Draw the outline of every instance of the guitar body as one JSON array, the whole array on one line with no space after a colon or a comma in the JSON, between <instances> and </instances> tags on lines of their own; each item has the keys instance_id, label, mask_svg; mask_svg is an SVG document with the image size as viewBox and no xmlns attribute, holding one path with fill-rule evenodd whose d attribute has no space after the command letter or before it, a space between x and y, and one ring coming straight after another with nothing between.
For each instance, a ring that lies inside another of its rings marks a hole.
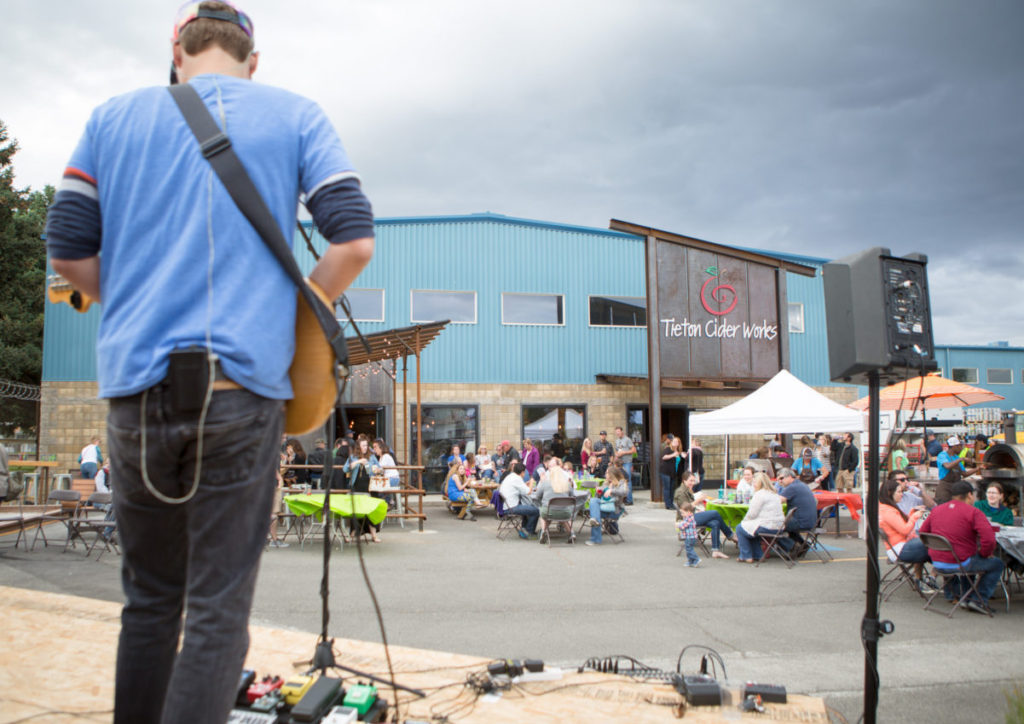
<instances>
[{"instance_id":1,"label":"guitar body","mask_svg":"<svg viewBox=\"0 0 1024 724\"><path fill-rule=\"evenodd\" d=\"M296 311L295 354L289 372L294 397L286 403L285 432L290 435L301 435L321 427L334 408L339 392L334 354L314 313L299 293ZM308 285L328 308L332 308L332 303L315 283L306 278Z\"/></svg>"},{"instance_id":2,"label":"guitar body","mask_svg":"<svg viewBox=\"0 0 1024 724\"><path fill-rule=\"evenodd\" d=\"M302 435L322 426L334 408L339 391L334 354L314 314L301 294L299 294L296 311L295 354L288 374L293 388L293 398L286 403L285 430L288 435ZM49 278L48 297L52 303L65 303L80 312L87 312L93 299L73 288L71 284L58 275L53 275ZM315 283L307 278L306 282L326 307L331 308L332 303Z\"/></svg>"}]
</instances>

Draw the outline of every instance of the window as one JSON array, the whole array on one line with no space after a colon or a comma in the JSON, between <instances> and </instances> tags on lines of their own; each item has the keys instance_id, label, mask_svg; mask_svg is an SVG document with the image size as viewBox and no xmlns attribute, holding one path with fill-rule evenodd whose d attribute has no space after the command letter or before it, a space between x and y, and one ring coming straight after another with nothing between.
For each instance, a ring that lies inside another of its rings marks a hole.
<instances>
[{"instance_id":1,"label":"window","mask_svg":"<svg viewBox=\"0 0 1024 724\"><path fill-rule=\"evenodd\" d=\"M411 290L411 322L416 323L428 323L447 319L454 323L476 323L476 292L420 290Z\"/></svg>"},{"instance_id":2,"label":"window","mask_svg":"<svg viewBox=\"0 0 1024 724\"><path fill-rule=\"evenodd\" d=\"M961 368L953 367L951 371L953 381L969 384L977 384L979 380L977 368Z\"/></svg>"},{"instance_id":3,"label":"window","mask_svg":"<svg viewBox=\"0 0 1024 724\"><path fill-rule=\"evenodd\" d=\"M790 333L805 333L804 314L804 307L803 303L790 302L788 305L788 327Z\"/></svg>"},{"instance_id":4,"label":"window","mask_svg":"<svg viewBox=\"0 0 1024 724\"><path fill-rule=\"evenodd\" d=\"M475 451L478 444L478 407L474 405L424 405L422 411L423 442L424 487L429 490L438 490L446 481L445 477L448 469L447 460L453 445L459 445L462 455L468 450ZM418 434L416 416L416 405L410 405L410 463L415 464Z\"/></svg>"},{"instance_id":5,"label":"window","mask_svg":"<svg viewBox=\"0 0 1024 724\"><path fill-rule=\"evenodd\" d=\"M522 405L522 438L530 438L542 453L548 453L568 459L577 464L579 463L579 454L584 437L586 409L584 404L572 405Z\"/></svg>"},{"instance_id":6,"label":"window","mask_svg":"<svg viewBox=\"0 0 1024 724\"><path fill-rule=\"evenodd\" d=\"M353 319L358 322L384 322L384 289L348 289L345 293ZM339 320L343 322L347 319L344 313L339 307L337 311Z\"/></svg>"},{"instance_id":7,"label":"window","mask_svg":"<svg viewBox=\"0 0 1024 724\"><path fill-rule=\"evenodd\" d=\"M646 305L646 299L642 297L627 297L589 296L589 312L590 326L610 326L643 327L647 326Z\"/></svg>"},{"instance_id":8,"label":"window","mask_svg":"<svg viewBox=\"0 0 1024 724\"><path fill-rule=\"evenodd\" d=\"M987 380L988 384L1012 384L1012 370L1008 368L989 368L987 371Z\"/></svg>"},{"instance_id":9,"label":"window","mask_svg":"<svg viewBox=\"0 0 1024 724\"><path fill-rule=\"evenodd\" d=\"M507 325L516 324L545 325L564 325L563 306L563 295L512 293L502 293L502 323Z\"/></svg>"}]
</instances>

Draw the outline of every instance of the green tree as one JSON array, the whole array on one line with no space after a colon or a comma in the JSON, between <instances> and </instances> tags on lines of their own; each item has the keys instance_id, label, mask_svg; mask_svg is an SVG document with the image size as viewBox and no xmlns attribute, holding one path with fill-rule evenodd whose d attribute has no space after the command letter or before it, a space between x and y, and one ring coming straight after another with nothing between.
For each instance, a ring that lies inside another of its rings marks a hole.
<instances>
[{"instance_id":1,"label":"green tree","mask_svg":"<svg viewBox=\"0 0 1024 724\"><path fill-rule=\"evenodd\" d=\"M41 236L45 227L46 211L53 198L54 188L48 185L41 193L28 188L19 189L14 186L13 157L19 148L17 142L10 139L6 125L0 119L0 378L31 385L39 385L41 376L46 257L45 246ZM0 397L0 432L8 434L16 427L34 431L36 424L36 403Z\"/></svg>"}]
</instances>

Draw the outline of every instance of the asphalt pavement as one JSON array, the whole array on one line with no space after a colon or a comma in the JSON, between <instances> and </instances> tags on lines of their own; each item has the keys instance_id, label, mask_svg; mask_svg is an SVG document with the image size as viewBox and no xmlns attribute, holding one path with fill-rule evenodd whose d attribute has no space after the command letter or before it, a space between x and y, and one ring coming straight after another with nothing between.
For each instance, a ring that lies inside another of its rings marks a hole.
<instances>
[{"instance_id":1,"label":"asphalt pavement","mask_svg":"<svg viewBox=\"0 0 1024 724\"><path fill-rule=\"evenodd\" d=\"M792 692L824 697L839 721L857 722L862 710L866 664L859 633L865 608L866 548L855 536L856 525L843 515L843 536L822 536L836 560L827 564L803 560L790 570L779 560L768 560L758 568L736 562L736 546L726 543L727 560L705 558L700 569L685 568L673 527L674 513L654 504L642 490L620 526L626 542L583 546L587 530L574 546L556 537L550 547L516 538L497 540L494 514L483 511L476 522L457 521L434 496L427 498L425 531L389 523L382 533L383 543L362 546L364 562L381 610L389 643L494 658L540 658L552 665L575 668L589 658L628 655L652 667L675 670L680 653L688 645L709 646L722 656L730 682L754 681L784 685ZM879 642L879 722L1004 722L1007 690L1024 682L1024 657L1020 653L1024 621L1024 595L1016 593L1009 614L999 598L994 619L962 609L951 619L922 609L921 599L906 587L882 605L881 618L893 621L896 630ZM290 547L265 551L252 616L253 623L310 632L310 652L321 626L322 544L302 545L289 537ZM80 548L63 554L59 546L13 549L13 536L0 536L0 584L120 602L120 557L85 558ZM381 634L354 543L331 551L329 634L338 637L381 641ZM682 658L683 671L695 671L700 664L700 650L691 648Z\"/></svg>"}]
</instances>

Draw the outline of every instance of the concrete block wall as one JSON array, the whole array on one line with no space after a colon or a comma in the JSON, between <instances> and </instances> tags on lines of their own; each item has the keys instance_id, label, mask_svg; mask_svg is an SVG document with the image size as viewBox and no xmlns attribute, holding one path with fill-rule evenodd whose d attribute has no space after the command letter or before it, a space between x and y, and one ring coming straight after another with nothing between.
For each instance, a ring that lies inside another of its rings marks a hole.
<instances>
[{"instance_id":1,"label":"concrete block wall","mask_svg":"<svg viewBox=\"0 0 1024 724\"><path fill-rule=\"evenodd\" d=\"M498 442L506 439L521 447L521 404L560 404L585 405L587 409L587 436L596 439L601 429L611 432L617 426L626 426L626 406L647 404L647 383L628 385L558 385L460 384L424 384L421 388L421 403L478 405L480 413L480 440L494 450ZM49 381L42 384L40 451L43 456L56 455L59 465L55 472L77 469L77 455L94 434L101 438L101 448L107 453L106 423L107 403L96 398L96 382ZM663 404L685 404L696 410L712 410L728 405L742 397L703 395L697 391L673 391L663 392ZM707 478L721 478L725 472L724 435L702 438ZM415 404L415 389L410 385L410 400L405 405L400 391L394 410L392 443L402 458L410 421L405 419L409 404ZM729 436L729 463L737 463L764 443L762 434ZM856 399L856 387L817 387L818 391L843 405Z\"/></svg>"},{"instance_id":2,"label":"concrete block wall","mask_svg":"<svg viewBox=\"0 0 1024 724\"><path fill-rule=\"evenodd\" d=\"M65 473L71 470L78 470L78 455L94 435L101 438L100 448L106 457L108 451L106 431L107 401L97 399L97 382L43 381L41 392L40 435L40 453L43 460L55 454L59 466L50 472Z\"/></svg>"}]
</instances>

